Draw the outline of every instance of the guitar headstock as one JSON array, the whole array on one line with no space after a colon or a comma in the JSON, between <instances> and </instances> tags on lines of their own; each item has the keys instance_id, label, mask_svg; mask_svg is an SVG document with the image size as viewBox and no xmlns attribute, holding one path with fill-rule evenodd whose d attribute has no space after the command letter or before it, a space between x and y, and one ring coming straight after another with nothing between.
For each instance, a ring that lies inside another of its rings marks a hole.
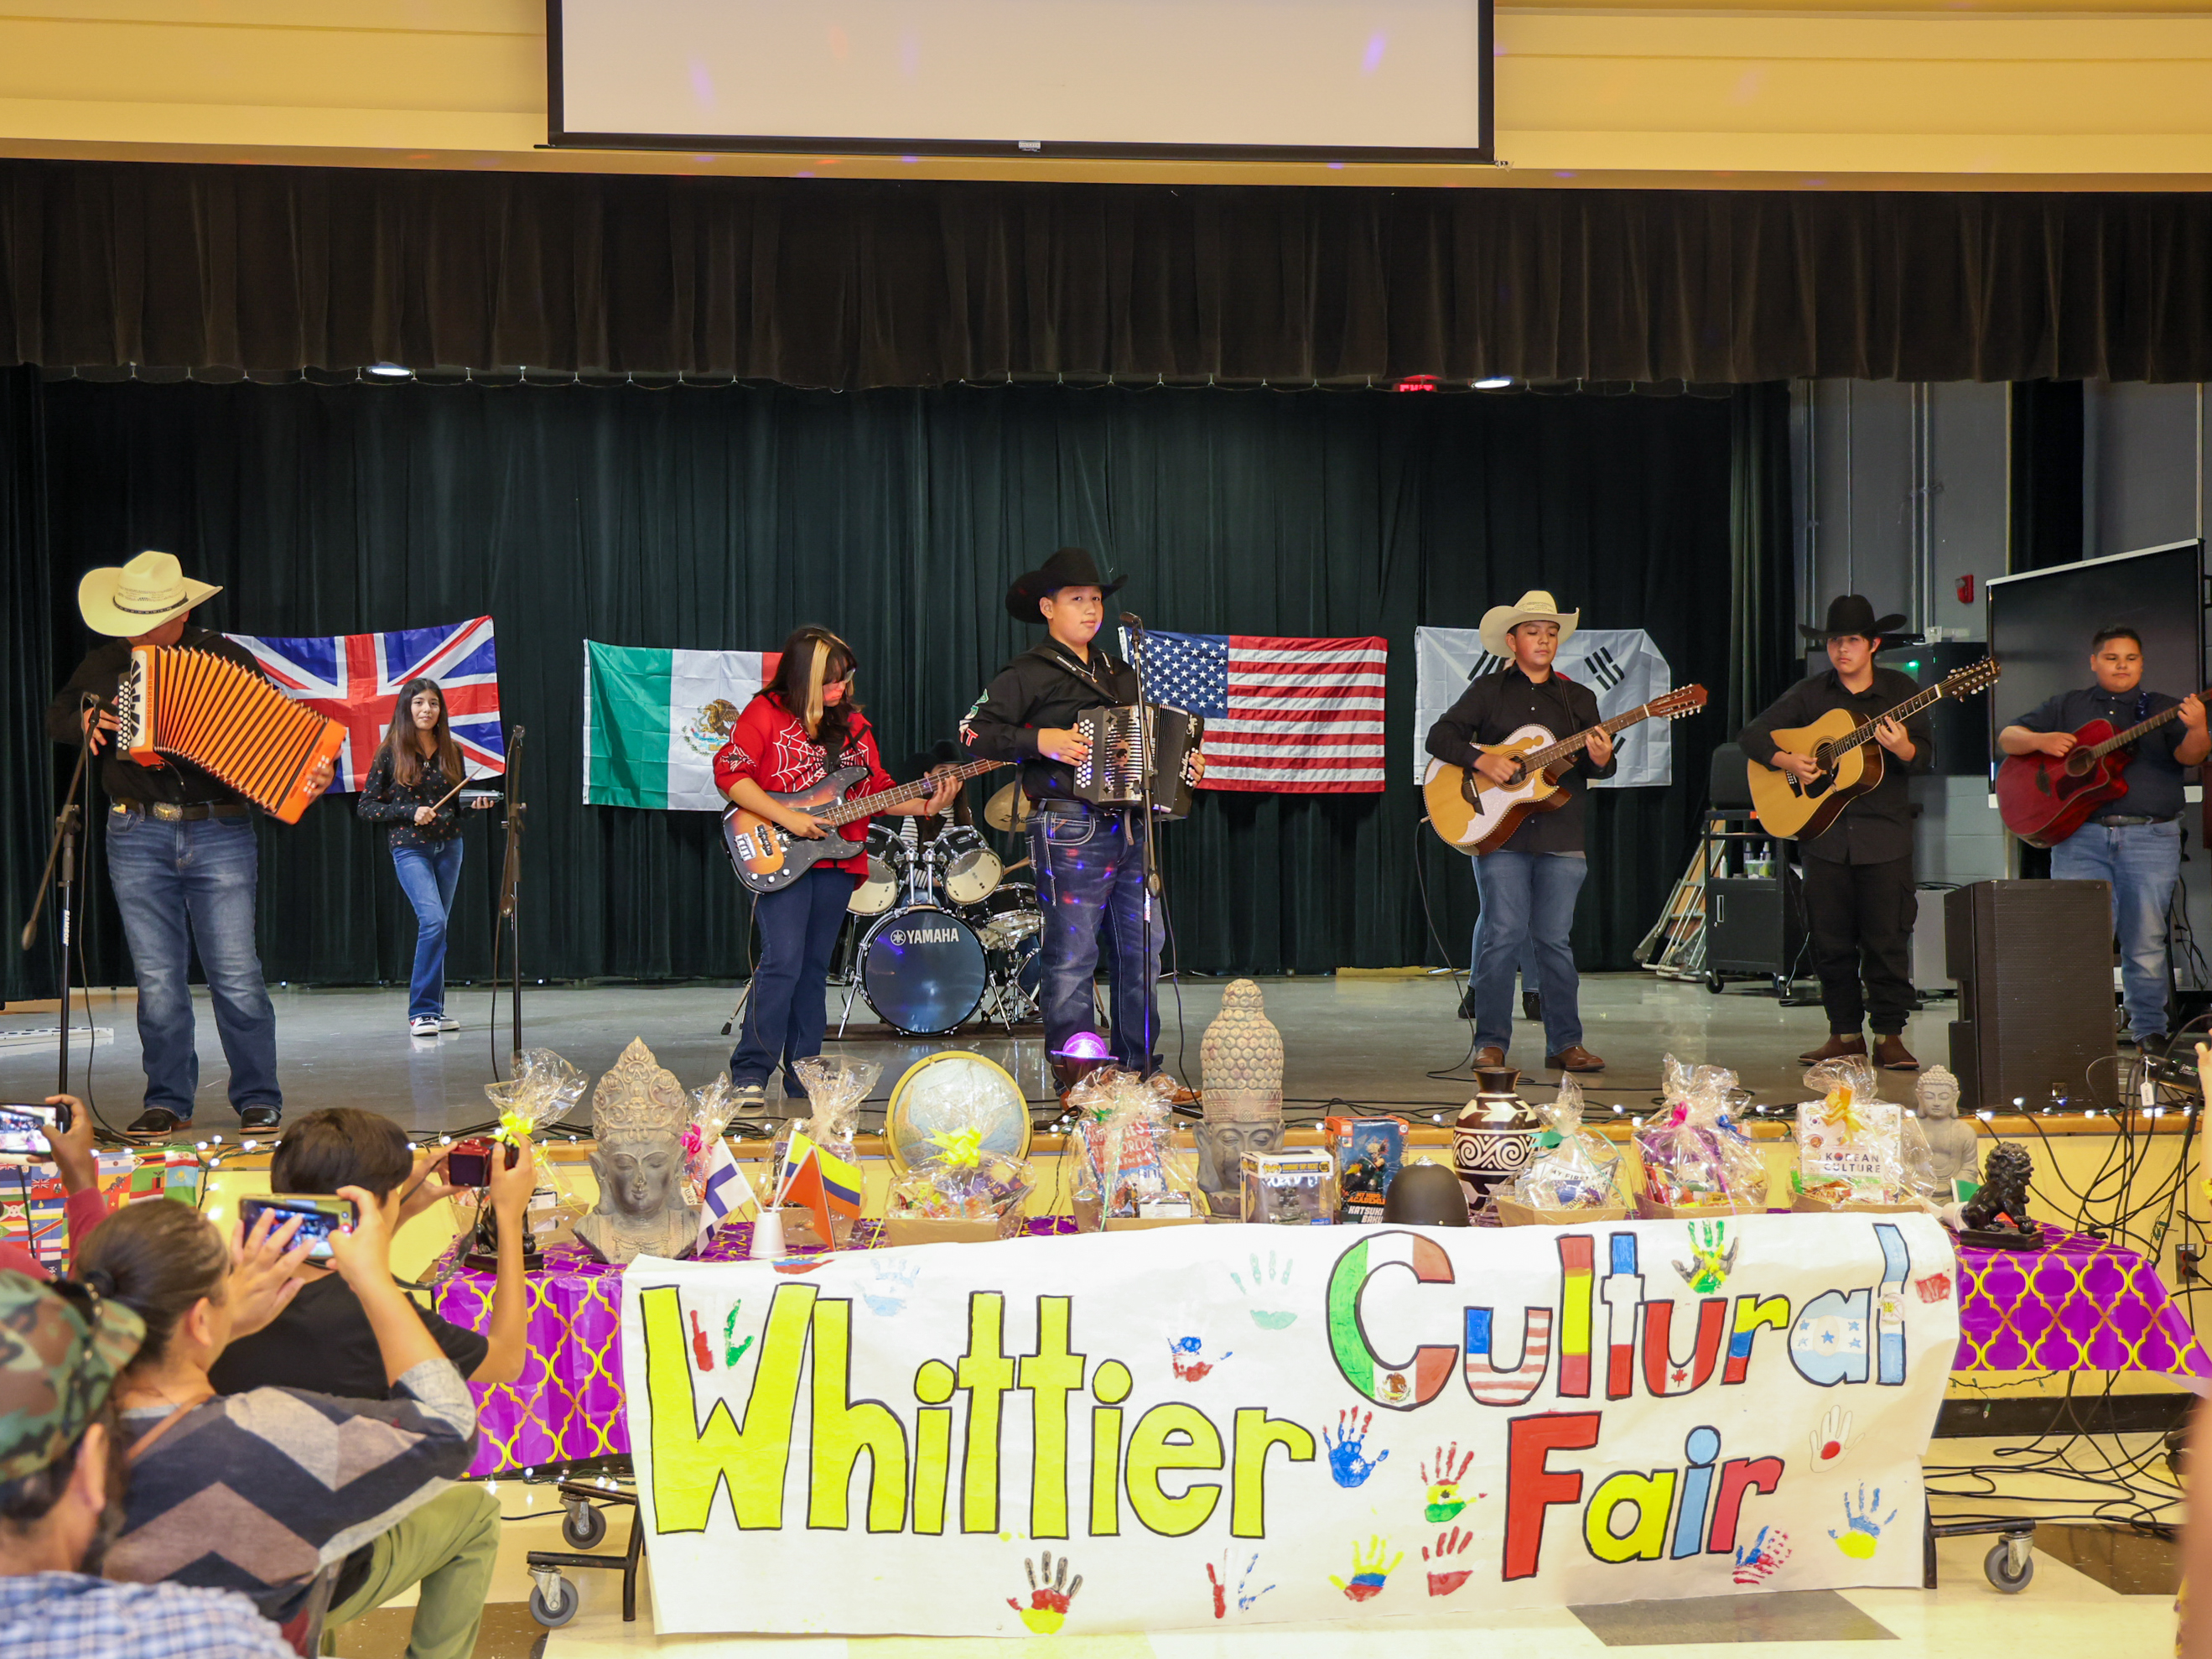
<instances>
[{"instance_id":1,"label":"guitar headstock","mask_svg":"<svg viewBox=\"0 0 2212 1659\"><path fill-rule=\"evenodd\" d=\"M2002 673L2001 664L1994 657L1986 657L1948 675L1938 688L1942 696L1956 698L1970 696L1986 690L1996 683Z\"/></svg>"},{"instance_id":2,"label":"guitar headstock","mask_svg":"<svg viewBox=\"0 0 2212 1659\"><path fill-rule=\"evenodd\" d=\"M1709 692L1700 684L1693 684L1674 690L1651 702L1648 708L1650 717L1656 719L1678 719L1703 709L1709 701Z\"/></svg>"}]
</instances>

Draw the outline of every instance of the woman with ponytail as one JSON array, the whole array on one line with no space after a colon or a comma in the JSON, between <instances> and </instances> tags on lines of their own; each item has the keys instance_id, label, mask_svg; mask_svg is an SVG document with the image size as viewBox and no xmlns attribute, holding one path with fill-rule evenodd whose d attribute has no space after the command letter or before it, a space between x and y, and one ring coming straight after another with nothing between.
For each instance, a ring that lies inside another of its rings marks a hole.
<instances>
[{"instance_id":1,"label":"woman with ponytail","mask_svg":"<svg viewBox=\"0 0 2212 1659\"><path fill-rule=\"evenodd\" d=\"M821 838L831 830L814 816L785 806L770 797L810 787L841 767L865 768L861 793L891 788L872 730L853 694L857 660L850 647L826 629L804 625L786 640L774 677L746 707L714 761L716 786L729 800L805 839ZM769 1074L781 1065L787 1097L803 1097L790 1067L796 1060L820 1054L826 1029L826 975L832 949L857 884L866 873L866 817L842 827L851 856L818 861L790 886L757 896L756 914L764 941L729 1071L742 1099L740 1113L763 1106ZM918 815L943 811L957 786L948 778L928 799L888 805L887 815Z\"/></svg>"},{"instance_id":2,"label":"woman with ponytail","mask_svg":"<svg viewBox=\"0 0 2212 1659\"><path fill-rule=\"evenodd\" d=\"M228 1341L266 1326L298 1291L307 1243L291 1245L299 1224L264 1215L251 1237L225 1241L203 1216L179 1203L131 1204L104 1222L79 1250L79 1276L140 1316L145 1340L112 1392L130 1471L123 1529L106 1559L108 1577L131 1583L166 1582L243 1592L279 1625L310 1611L322 1568L334 1568L326 1620L332 1626L359 1616L416 1583L422 1587L409 1647L411 1659L465 1659L473 1650L497 1545L498 1505L479 1486L453 1486L474 1454L476 1412L469 1389L391 1275L386 1209L363 1189L346 1188L360 1220L331 1240L331 1258L368 1315L391 1385L389 1401L343 1400L299 1389L266 1387L218 1396L208 1372Z\"/></svg>"}]
</instances>

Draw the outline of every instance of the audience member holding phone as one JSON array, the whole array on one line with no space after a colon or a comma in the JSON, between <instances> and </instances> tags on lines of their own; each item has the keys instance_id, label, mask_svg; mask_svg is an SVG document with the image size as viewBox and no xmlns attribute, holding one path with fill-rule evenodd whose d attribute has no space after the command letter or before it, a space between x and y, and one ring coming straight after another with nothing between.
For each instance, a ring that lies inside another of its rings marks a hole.
<instances>
[{"instance_id":1,"label":"audience member holding phone","mask_svg":"<svg viewBox=\"0 0 2212 1659\"><path fill-rule=\"evenodd\" d=\"M387 1380L370 1321L349 1279L325 1263L303 1257L296 1270L303 1288L268 1328L228 1348L211 1370L214 1385L225 1395L269 1386L304 1389L347 1398L386 1399ZM400 1126L377 1114L349 1107L305 1114L287 1128L272 1157L269 1180L272 1194L337 1194L353 1188L367 1193L390 1234L453 1193L441 1177L448 1147L412 1155ZM422 1323L466 1381L491 1386L519 1380L526 1358L527 1293L521 1256L528 1202L536 1183L534 1157L525 1141L511 1170L495 1150L486 1197L498 1218L501 1244L488 1335L460 1327L418 1305Z\"/></svg>"},{"instance_id":2,"label":"audience member holding phone","mask_svg":"<svg viewBox=\"0 0 2212 1659\"><path fill-rule=\"evenodd\" d=\"M143 1321L143 1344L115 1386L118 1424L130 1467L124 1526L106 1559L109 1577L240 1591L279 1624L304 1610L322 1568L337 1568L327 1622L343 1625L415 1584L421 1588L409 1650L414 1659L467 1659L475 1644L497 1546L497 1504L480 1486L454 1486L473 1455L477 1412L467 1388L392 1276L386 1209L372 1194L356 1187L339 1193L359 1205L359 1224L331 1238L335 1262L374 1334L389 1400L343 1400L305 1389L264 1388L219 1396L208 1373L234 1334L258 1330L301 1293L299 1223L266 1218L230 1249L205 1218L178 1203L140 1202L109 1218L88 1243L80 1263L85 1282Z\"/></svg>"},{"instance_id":3,"label":"audience member holding phone","mask_svg":"<svg viewBox=\"0 0 2212 1659\"><path fill-rule=\"evenodd\" d=\"M39 1128L64 1193L65 1226L72 1255L108 1214L106 1201L99 1190L92 1116L75 1097L56 1094L38 1103L47 1109L60 1109L54 1121ZM0 1240L0 1270L18 1272L41 1281L53 1277L29 1249L10 1239ZM0 1178L0 1200L7 1198L9 1182Z\"/></svg>"}]
</instances>

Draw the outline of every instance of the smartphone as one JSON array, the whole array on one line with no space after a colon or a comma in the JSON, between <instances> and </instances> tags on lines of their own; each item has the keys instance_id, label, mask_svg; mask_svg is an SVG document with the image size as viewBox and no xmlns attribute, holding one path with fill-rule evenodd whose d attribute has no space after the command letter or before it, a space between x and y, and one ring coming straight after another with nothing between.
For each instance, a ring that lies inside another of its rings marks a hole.
<instances>
[{"instance_id":1,"label":"smartphone","mask_svg":"<svg viewBox=\"0 0 2212 1659\"><path fill-rule=\"evenodd\" d=\"M329 1260L332 1254L329 1241L341 1229L349 1230L358 1224L358 1211L355 1200L334 1195L273 1194L242 1198L240 1203L240 1218L249 1237L264 1210L276 1212L278 1227L295 1213L305 1218L293 1241L295 1245L303 1237L316 1241L307 1255L312 1260Z\"/></svg>"},{"instance_id":2,"label":"smartphone","mask_svg":"<svg viewBox=\"0 0 2212 1659\"><path fill-rule=\"evenodd\" d=\"M50 1148L41 1129L51 1127L58 1133L66 1132L71 1121L68 1105L52 1105L33 1103L0 1103L0 1153L50 1157Z\"/></svg>"}]
</instances>

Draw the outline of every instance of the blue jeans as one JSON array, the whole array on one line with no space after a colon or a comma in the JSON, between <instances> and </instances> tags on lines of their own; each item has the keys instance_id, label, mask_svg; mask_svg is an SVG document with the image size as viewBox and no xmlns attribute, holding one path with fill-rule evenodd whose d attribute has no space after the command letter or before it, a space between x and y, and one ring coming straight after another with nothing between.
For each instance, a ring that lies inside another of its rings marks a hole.
<instances>
[{"instance_id":1,"label":"blue jeans","mask_svg":"<svg viewBox=\"0 0 2212 1659\"><path fill-rule=\"evenodd\" d=\"M1117 810L1069 811L1057 807L1035 816L1030 828L1031 856L1043 918L1041 1004L1048 1054L1061 1054L1079 1033L1096 1030L1093 981L1103 939L1111 951L1111 1053L1117 1066L1142 1073L1157 1069L1153 1057L1158 1027L1155 988L1166 930L1165 916L1157 903L1147 912L1144 873L1144 831Z\"/></svg>"},{"instance_id":2,"label":"blue jeans","mask_svg":"<svg viewBox=\"0 0 2212 1659\"><path fill-rule=\"evenodd\" d=\"M757 896L755 914L764 941L729 1069L734 1085L763 1085L779 1063L785 1068L785 1094L801 1098L805 1092L789 1070L793 1061L821 1054L827 1023L825 981L830 958L860 878L848 872L817 865L786 889Z\"/></svg>"},{"instance_id":3,"label":"blue jeans","mask_svg":"<svg viewBox=\"0 0 2212 1659\"><path fill-rule=\"evenodd\" d=\"M425 848L396 847L391 850L398 879L417 916L418 934L411 975L409 1018L443 1016L445 1004L444 970L450 912L463 859L463 842L458 835Z\"/></svg>"},{"instance_id":4,"label":"blue jeans","mask_svg":"<svg viewBox=\"0 0 2212 1659\"><path fill-rule=\"evenodd\" d=\"M2168 1030L2167 912L2180 873L2181 827L2178 819L2158 823L2113 826L2090 823L2051 849L2051 875L2053 879L2104 880L2111 884L2114 928L2120 945L2124 997L2130 1032L2140 1038Z\"/></svg>"},{"instance_id":5,"label":"blue jeans","mask_svg":"<svg viewBox=\"0 0 2212 1659\"><path fill-rule=\"evenodd\" d=\"M276 1073L274 1012L258 957L255 936L258 848L252 819L237 817L167 823L137 813L110 811L106 817L107 875L121 918L139 994L137 1017L146 1084L144 1103L190 1121L198 1084L194 1010L187 975L195 951L201 963L228 1071L228 1097L234 1108L283 1105Z\"/></svg>"},{"instance_id":6,"label":"blue jeans","mask_svg":"<svg viewBox=\"0 0 2212 1659\"><path fill-rule=\"evenodd\" d=\"M1582 854L1539 854L1502 850L1473 858L1480 906L1476 957L1471 975L1476 1046L1510 1050L1514 981L1525 951L1534 957L1548 1056L1561 1053L1583 1041L1578 1005L1578 978L1569 941L1577 896L1587 872L1587 860Z\"/></svg>"}]
</instances>

